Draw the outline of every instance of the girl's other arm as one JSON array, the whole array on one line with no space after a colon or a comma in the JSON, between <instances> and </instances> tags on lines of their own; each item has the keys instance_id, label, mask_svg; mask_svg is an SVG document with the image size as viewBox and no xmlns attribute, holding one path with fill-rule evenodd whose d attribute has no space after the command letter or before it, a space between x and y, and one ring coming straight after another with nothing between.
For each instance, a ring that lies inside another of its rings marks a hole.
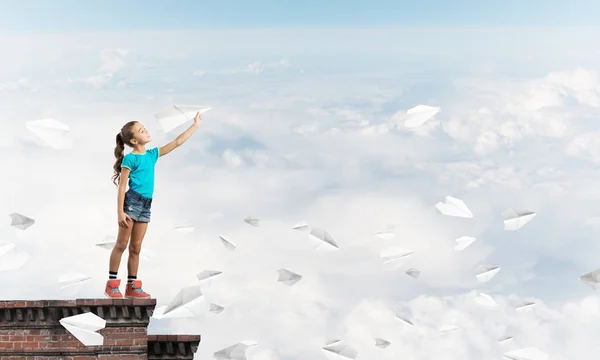
<instances>
[{"instance_id":1,"label":"girl's other arm","mask_svg":"<svg viewBox=\"0 0 600 360\"><path fill-rule=\"evenodd\" d=\"M190 137L199 127L201 115L199 111L194 118L194 122L189 128L179 135L176 139L165 145L159 148L159 157L166 155L172 151L176 148L180 146L190 138Z\"/></svg>"},{"instance_id":2,"label":"girl's other arm","mask_svg":"<svg viewBox=\"0 0 600 360\"><path fill-rule=\"evenodd\" d=\"M130 172L130 169L126 167L122 167L120 179L118 189L117 204L118 202L118 218L119 226L127 228L129 227L128 221L129 217L124 211L124 201L126 190L126 188Z\"/></svg>"}]
</instances>

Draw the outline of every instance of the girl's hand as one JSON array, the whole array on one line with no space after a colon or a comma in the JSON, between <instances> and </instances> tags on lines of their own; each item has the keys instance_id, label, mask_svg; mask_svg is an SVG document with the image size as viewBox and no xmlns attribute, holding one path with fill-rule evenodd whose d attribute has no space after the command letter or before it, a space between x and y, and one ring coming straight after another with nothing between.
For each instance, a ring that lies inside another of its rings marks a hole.
<instances>
[{"instance_id":1,"label":"girl's hand","mask_svg":"<svg viewBox=\"0 0 600 360\"><path fill-rule=\"evenodd\" d=\"M118 217L118 223L120 227L129 228L129 222L133 221L132 220L127 214L123 212L124 213L120 213Z\"/></svg>"},{"instance_id":2,"label":"girl's hand","mask_svg":"<svg viewBox=\"0 0 600 360\"><path fill-rule=\"evenodd\" d=\"M195 126L199 126L201 119L201 113L199 112L198 111L194 118L194 124Z\"/></svg>"}]
</instances>

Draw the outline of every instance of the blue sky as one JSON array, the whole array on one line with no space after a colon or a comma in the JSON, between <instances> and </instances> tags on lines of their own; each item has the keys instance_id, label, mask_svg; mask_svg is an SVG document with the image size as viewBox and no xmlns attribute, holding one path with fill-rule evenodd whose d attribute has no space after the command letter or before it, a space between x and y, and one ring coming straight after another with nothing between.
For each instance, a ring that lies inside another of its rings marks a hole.
<instances>
[{"instance_id":1,"label":"blue sky","mask_svg":"<svg viewBox=\"0 0 600 360\"><path fill-rule=\"evenodd\" d=\"M86 31L110 31L140 29L149 30L208 28L258 28L373 27L442 26L528 26L595 25L597 21L595 14L600 13L600 2L592 0L578 0L570 2L563 0L491 0L487 1L465 0L448 1L442 0L409 1L403 0L321 0L293 1L261 0L249 1L243 0L199 1L189 0L164 1L158 0L100 1L56 0L0 0L0 32Z\"/></svg>"}]
</instances>

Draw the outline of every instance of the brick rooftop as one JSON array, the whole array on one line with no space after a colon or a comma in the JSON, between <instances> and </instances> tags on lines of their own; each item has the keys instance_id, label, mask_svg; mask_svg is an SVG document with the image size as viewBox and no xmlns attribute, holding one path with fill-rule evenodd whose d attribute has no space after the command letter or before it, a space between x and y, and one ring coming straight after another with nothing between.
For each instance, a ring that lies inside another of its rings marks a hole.
<instances>
[{"instance_id":1,"label":"brick rooftop","mask_svg":"<svg viewBox=\"0 0 600 360\"><path fill-rule=\"evenodd\" d=\"M200 335L147 335L147 328L156 304L156 299L79 299L75 300L50 300L24 301L18 300L0 301L0 360L89 360L93 359L116 360L167 359L193 359L201 339ZM85 346L74 337L60 324L59 320L66 317L80 314L90 312L106 320L106 327L97 332L104 336L104 346Z\"/></svg>"}]
</instances>

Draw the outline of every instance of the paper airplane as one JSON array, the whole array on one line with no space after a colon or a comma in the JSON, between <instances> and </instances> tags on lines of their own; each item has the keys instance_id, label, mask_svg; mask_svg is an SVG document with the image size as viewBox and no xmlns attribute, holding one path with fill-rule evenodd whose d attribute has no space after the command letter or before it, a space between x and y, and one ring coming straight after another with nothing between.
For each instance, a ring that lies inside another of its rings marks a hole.
<instances>
[{"instance_id":1,"label":"paper airplane","mask_svg":"<svg viewBox=\"0 0 600 360\"><path fill-rule=\"evenodd\" d=\"M401 314L395 314L395 319L402 321L402 322L412 326L414 326L413 322L406 316Z\"/></svg>"},{"instance_id":2,"label":"paper airplane","mask_svg":"<svg viewBox=\"0 0 600 360\"><path fill-rule=\"evenodd\" d=\"M476 277L479 282L484 283L489 281L500 271L500 267L494 266L481 265L476 268L475 273L476 271Z\"/></svg>"},{"instance_id":3,"label":"paper airplane","mask_svg":"<svg viewBox=\"0 0 600 360\"><path fill-rule=\"evenodd\" d=\"M60 324L70 333L82 343L86 346L102 346L104 342L104 339L102 335L96 332L102 329L107 325L105 320L90 312L86 312L81 314L63 318L59 320Z\"/></svg>"},{"instance_id":4,"label":"paper airplane","mask_svg":"<svg viewBox=\"0 0 600 360\"><path fill-rule=\"evenodd\" d=\"M167 317L194 317L199 315L200 311L198 310L199 306L204 305L205 301L201 288L201 285L194 285L182 288L169 304L165 307L161 307L154 312L153 317L160 319Z\"/></svg>"},{"instance_id":5,"label":"paper airplane","mask_svg":"<svg viewBox=\"0 0 600 360\"><path fill-rule=\"evenodd\" d=\"M580 280L590 287L595 290L600 289L600 269L596 270L585 274L580 277Z\"/></svg>"},{"instance_id":6,"label":"paper airplane","mask_svg":"<svg viewBox=\"0 0 600 360\"><path fill-rule=\"evenodd\" d=\"M505 336L501 338L498 341L499 344L505 344L511 341L512 340L514 340L514 337L510 336Z\"/></svg>"},{"instance_id":7,"label":"paper airplane","mask_svg":"<svg viewBox=\"0 0 600 360\"><path fill-rule=\"evenodd\" d=\"M310 239L316 242L318 250L336 250L340 248L330 234L326 231L322 229L318 228L312 228L309 234Z\"/></svg>"},{"instance_id":8,"label":"paper airplane","mask_svg":"<svg viewBox=\"0 0 600 360\"><path fill-rule=\"evenodd\" d=\"M54 119L48 118L26 122L25 127L32 132L47 145L57 150L71 149L73 144L71 139L69 137L70 130L68 126Z\"/></svg>"},{"instance_id":9,"label":"paper airplane","mask_svg":"<svg viewBox=\"0 0 600 360\"><path fill-rule=\"evenodd\" d=\"M521 301L515 306L515 310L518 312L525 312L530 310L535 306L535 302L527 301Z\"/></svg>"},{"instance_id":10,"label":"paper airplane","mask_svg":"<svg viewBox=\"0 0 600 360\"><path fill-rule=\"evenodd\" d=\"M501 214L504 219L504 230L518 230L533 219L537 214L528 210L516 210L512 209L508 209Z\"/></svg>"},{"instance_id":11,"label":"paper airplane","mask_svg":"<svg viewBox=\"0 0 600 360\"><path fill-rule=\"evenodd\" d=\"M279 269L278 271L277 269L278 277L278 281L286 285L291 286L298 282L302 279L302 276L286 269Z\"/></svg>"},{"instance_id":12,"label":"paper airplane","mask_svg":"<svg viewBox=\"0 0 600 360\"><path fill-rule=\"evenodd\" d=\"M457 243L454 248L457 251L461 251L468 247L469 246L474 242L477 240L473 237L463 236L457 239L456 238L456 243Z\"/></svg>"},{"instance_id":13,"label":"paper airplane","mask_svg":"<svg viewBox=\"0 0 600 360\"><path fill-rule=\"evenodd\" d=\"M336 341L336 342L329 344L321 349L329 359L341 360L350 359L355 359L359 353L357 351L348 345L343 344L341 341Z\"/></svg>"},{"instance_id":14,"label":"paper airplane","mask_svg":"<svg viewBox=\"0 0 600 360\"><path fill-rule=\"evenodd\" d=\"M459 327L455 325L447 324L440 326L439 331L440 332L443 334L445 334L453 332L459 330Z\"/></svg>"},{"instance_id":15,"label":"paper airplane","mask_svg":"<svg viewBox=\"0 0 600 360\"><path fill-rule=\"evenodd\" d=\"M70 272L62 275L58 278L58 282L60 286L60 290L64 295L71 296L75 295L79 291L83 285L91 279L91 277L86 275L74 272Z\"/></svg>"},{"instance_id":16,"label":"paper airplane","mask_svg":"<svg viewBox=\"0 0 600 360\"><path fill-rule=\"evenodd\" d=\"M214 303L210 303L209 306L209 311L216 314L219 314L224 311L225 308L224 307Z\"/></svg>"},{"instance_id":17,"label":"paper airplane","mask_svg":"<svg viewBox=\"0 0 600 360\"><path fill-rule=\"evenodd\" d=\"M173 227L174 230L181 233L190 233L194 231L194 229L193 225L189 224L181 224L183 225L178 225Z\"/></svg>"},{"instance_id":18,"label":"paper airplane","mask_svg":"<svg viewBox=\"0 0 600 360\"><path fill-rule=\"evenodd\" d=\"M407 114L404 125L407 128L415 128L420 126L424 124L428 120L437 114L441 109L440 107L436 107L425 105L418 105L406 111L406 115Z\"/></svg>"},{"instance_id":19,"label":"paper airplane","mask_svg":"<svg viewBox=\"0 0 600 360\"><path fill-rule=\"evenodd\" d=\"M21 230L25 230L35 224L35 220L28 217L24 215L17 213L13 213L9 215L11 218L11 223L10 225L16 228Z\"/></svg>"},{"instance_id":20,"label":"paper airplane","mask_svg":"<svg viewBox=\"0 0 600 360\"><path fill-rule=\"evenodd\" d=\"M243 220L250 225L255 227L259 227L260 223L260 221L258 218L252 217L247 217Z\"/></svg>"},{"instance_id":21,"label":"paper airplane","mask_svg":"<svg viewBox=\"0 0 600 360\"><path fill-rule=\"evenodd\" d=\"M473 216L471 212L464 202L462 200L449 196L445 196L445 203L439 202L434 206L444 215L456 217L473 218Z\"/></svg>"},{"instance_id":22,"label":"paper airplane","mask_svg":"<svg viewBox=\"0 0 600 360\"><path fill-rule=\"evenodd\" d=\"M228 347L218 351L213 354L213 357L218 360L247 360L246 354L247 350L253 347L258 345L258 343L254 341L250 340L246 340Z\"/></svg>"},{"instance_id":23,"label":"paper airplane","mask_svg":"<svg viewBox=\"0 0 600 360\"><path fill-rule=\"evenodd\" d=\"M0 241L0 271L11 271L19 269L28 261L30 256L28 253L18 250L15 244L11 242L7 241Z\"/></svg>"},{"instance_id":24,"label":"paper airplane","mask_svg":"<svg viewBox=\"0 0 600 360\"><path fill-rule=\"evenodd\" d=\"M384 240L390 240L394 238L395 237L395 233L393 228L389 228L375 233L375 235Z\"/></svg>"},{"instance_id":25,"label":"paper airplane","mask_svg":"<svg viewBox=\"0 0 600 360\"><path fill-rule=\"evenodd\" d=\"M213 280L216 277L222 274L222 272L220 271L208 270L204 270L197 274L197 278L199 282L208 285L212 279Z\"/></svg>"},{"instance_id":26,"label":"paper airplane","mask_svg":"<svg viewBox=\"0 0 600 360\"><path fill-rule=\"evenodd\" d=\"M409 250L399 246L394 246L386 249L381 252L380 256L383 260L385 264L395 261L400 260L414 254L413 250Z\"/></svg>"},{"instance_id":27,"label":"paper airplane","mask_svg":"<svg viewBox=\"0 0 600 360\"><path fill-rule=\"evenodd\" d=\"M300 222L299 222L292 227L292 229L300 231L308 231L309 227L307 223L308 222L302 221Z\"/></svg>"},{"instance_id":28,"label":"paper airplane","mask_svg":"<svg viewBox=\"0 0 600 360\"><path fill-rule=\"evenodd\" d=\"M498 305L490 295L484 293L480 293L476 298L475 296L475 301L480 305L490 307L494 307Z\"/></svg>"},{"instance_id":29,"label":"paper airplane","mask_svg":"<svg viewBox=\"0 0 600 360\"><path fill-rule=\"evenodd\" d=\"M508 352L503 354L503 358L510 360L549 360L549 355L535 347L528 347Z\"/></svg>"},{"instance_id":30,"label":"paper airplane","mask_svg":"<svg viewBox=\"0 0 600 360\"><path fill-rule=\"evenodd\" d=\"M421 271L417 269L413 268L410 268L405 271L406 274L416 279L418 279L420 276Z\"/></svg>"},{"instance_id":31,"label":"paper airplane","mask_svg":"<svg viewBox=\"0 0 600 360\"><path fill-rule=\"evenodd\" d=\"M376 338L375 341L375 345L380 348L384 348L388 347L391 343L388 341L380 338Z\"/></svg>"},{"instance_id":32,"label":"paper airplane","mask_svg":"<svg viewBox=\"0 0 600 360\"><path fill-rule=\"evenodd\" d=\"M192 120L199 111L202 114L211 108L206 106L182 105L174 105L155 114L156 119L158 120L165 133L167 133L176 128Z\"/></svg>"},{"instance_id":33,"label":"paper airplane","mask_svg":"<svg viewBox=\"0 0 600 360\"><path fill-rule=\"evenodd\" d=\"M220 239L222 243L227 249L232 251L236 249L237 246L230 240L224 236L220 235L219 234L219 239Z\"/></svg>"}]
</instances>

